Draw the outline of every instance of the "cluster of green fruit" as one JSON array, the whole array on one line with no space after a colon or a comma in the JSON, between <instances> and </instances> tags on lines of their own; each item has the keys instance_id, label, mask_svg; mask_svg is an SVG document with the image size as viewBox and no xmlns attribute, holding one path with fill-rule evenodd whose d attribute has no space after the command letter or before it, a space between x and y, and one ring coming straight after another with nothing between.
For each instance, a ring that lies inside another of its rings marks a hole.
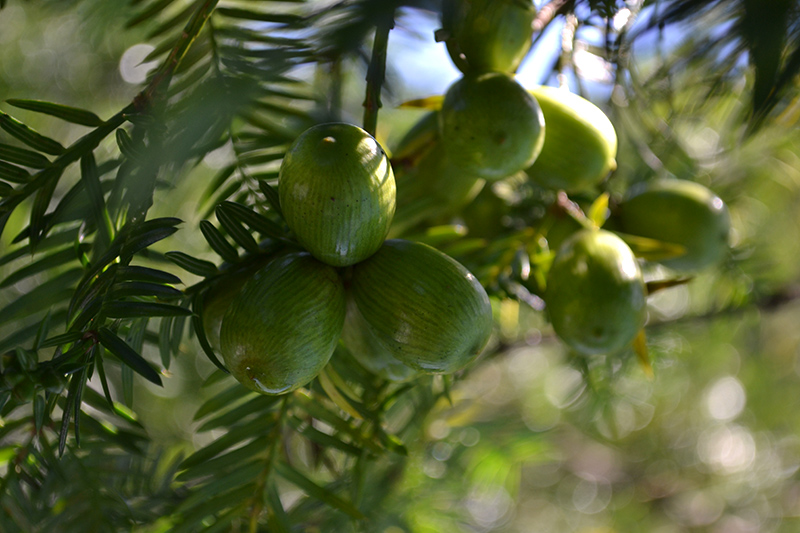
<instances>
[{"instance_id":1,"label":"cluster of green fruit","mask_svg":"<svg viewBox=\"0 0 800 533\"><path fill-rule=\"evenodd\" d=\"M535 14L531 2L516 0L452 0L444 2L441 35L455 64L465 75L449 88L443 100L425 99L425 107L442 106L422 119L401 142L394 156L398 164L398 218L412 226L440 209L451 215L463 215L484 184L523 173L541 188L583 194L591 193L616 167L617 137L609 118L589 101L563 90L542 86L526 92L511 76L530 47L532 21ZM547 273L546 286L538 287L547 305L548 316L558 336L577 351L589 354L615 352L630 344L645 324L647 291L640 264L628 242L670 251L659 262L679 272L694 272L720 261L726 253L730 221L725 204L708 189L694 182L657 179L632 190L614 212L620 229L619 235L592 225L589 220L570 220L566 232L546 236L557 251ZM499 227L498 212L492 222Z\"/></svg>"},{"instance_id":2,"label":"cluster of green fruit","mask_svg":"<svg viewBox=\"0 0 800 533\"><path fill-rule=\"evenodd\" d=\"M325 367L342 337L359 359L366 360L369 369L398 368L404 375L410 372L451 373L461 368L478 355L488 341L492 326L491 307L485 290L462 265L428 245L402 240L385 240L395 211L395 182L390 162L378 142L364 130L347 123L316 125L300 135L285 156L279 174L279 200L285 221L304 250L280 254L254 273L242 288L216 304L227 308L221 318L219 341L225 364L235 378L249 388L267 394L283 394L308 383Z\"/></svg>"}]
</instances>

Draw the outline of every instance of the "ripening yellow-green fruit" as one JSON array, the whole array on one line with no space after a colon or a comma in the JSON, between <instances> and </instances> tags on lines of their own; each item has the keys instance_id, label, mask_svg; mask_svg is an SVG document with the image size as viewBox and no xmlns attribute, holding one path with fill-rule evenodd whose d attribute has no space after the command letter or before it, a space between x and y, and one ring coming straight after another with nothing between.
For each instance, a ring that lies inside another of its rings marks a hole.
<instances>
[{"instance_id":1,"label":"ripening yellow-green fruit","mask_svg":"<svg viewBox=\"0 0 800 533\"><path fill-rule=\"evenodd\" d=\"M620 220L623 232L679 245L686 251L681 256L659 261L665 265L679 271L693 272L716 264L723 260L729 249L730 218L726 205L717 195L701 184L684 180L672 179L661 179L643 183L640 187L634 187L629 196L620 206Z\"/></svg>"},{"instance_id":2,"label":"ripening yellow-green fruit","mask_svg":"<svg viewBox=\"0 0 800 533\"><path fill-rule=\"evenodd\" d=\"M284 157L279 174L279 199L286 223L295 234L298 242L320 261L336 267L348 266L367 258L379 248L385 239L391 225L396 205L396 187L392 169L384 150L372 136L357 126L343 123L331 123L314 126L299 136Z\"/></svg>"},{"instance_id":3,"label":"ripening yellow-green fruit","mask_svg":"<svg viewBox=\"0 0 800 533\"><path fill-rule=\"evenodd\" d=\"M526 171L531 179L543 187L578 192L590 189L602 181L616 168L617 138L614 126L602 110L589 101L576 94L554 87L541 86L531 90L541 108L548 129L541 152L535 162Z\"/></svg>"},{"instance_id":4,"label":"ripening yellow-green fruit","mask_svg":"<svg viewBox=\"0 0 800 533\"><path fill-rule=\"evenodd\" d=\"M557 335L568 345L577 351L586 354L615 353L631 343L645 323L646 313L646 288L639 265L632 251L624 241L613 233L600 229L583 229L572 235L561 245L548 273L545 299L548 316Z\"/></svg>"}]
</instances>

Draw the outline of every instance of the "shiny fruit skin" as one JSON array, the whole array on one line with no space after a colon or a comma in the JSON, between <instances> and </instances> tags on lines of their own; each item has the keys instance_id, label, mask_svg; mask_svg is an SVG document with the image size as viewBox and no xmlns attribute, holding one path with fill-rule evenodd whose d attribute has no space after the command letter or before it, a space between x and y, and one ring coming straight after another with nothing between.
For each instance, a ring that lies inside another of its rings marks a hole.
<instances>
[{"instance_id":1,"label":"shiny fruit skin","mask_svg":"<svg viewBox=\"0 0 800 533\"><path fill-rule=\"evenodd\" d=\"M532 24L536 14L535 8L529 1L509 0L444 0L442 25L451 32L451 37L446 42L448 50L456 66L470 72L488 72L492 71L511 73L515 71L530 49L533 32Z\"/></svg>"},{"instance_id":2,"label":"shiny fruit skin","mask_svg":"<svg viewBox=\"0 0 800 533\"><path fill-rule=\"evenodd\" d=\"M541 86L531 90L541 108L547 127L547 133L541 153L531 167L526 171L532 180L544 187L571 192L585 191L598 184L616 168L617 137L613 125L603 111L589 101L573 93L553 87Z\"/></svg>"},{"instance_id":3,"label":"shiny fruit skin","mask_svg":"<svg viewBox=\"0 0 800 533\"><path fill-rule=\"evenodd\" d=\"M585 229L579 231L562 244L548 272L545 300L550 320L557 335L568 345L577 351L586 354L615 353L630 344L644 324L646 316L646 290L641 271L636 259L627 244L613 233L599 229Z\"/></svg>"},{"instance_id":4,"label":"shiny fruit skin","mask_svg":"<svg viewBox=\"0 0 800 533\"><path fill-rule=\"evenodd\" d=\"M348 298L347 311L342 337L343 344L348 349L352 356L370 372L386 380L397 382L407 381L417 376L418 372L397 360L374 335L352 298Z\"/></svg>"},{"instance_id":5,"label":"shiny fruit skin","mask_svg":"<svg viewBox=\"0 0 800 533\"><path fill-rule=\"evenodd\" d=\"M545 124L542 112L535 98L512 78L503 73L489 73L475 76L469 74L453 84L446 93L440 113L440 131L442 145L451 161L469 174L492 181L502 179L531 166L541 151L545 138Z\"/></svg>"},{"instance_id":6,"label":"shiny fruit skin","mask_svg":"<svg viewBox=\"0 0 800 533\"><path fill-rule=\"evenodd\" d=\"M628 198L620 207L620 219L623 232L681 245L685 248L685 254L659 262L677 271L690 272L697 271L722 261L728 250L728 241L730 229L730 217L725 203L715 194L703 185L689 181L673 179L662 179L644 183L639 189L634 189Z\"/></svg>"},{"instance_id":7,"label":"shiny fruit skin","mask_svg":"<svg viewBox=\"0 0 800 533\"><path fill-rule=\"evenodd\" d=\"M386 241L379 251L367 260L354 266L351 283L352 294L359 310L374 335L394 357L405 365L426 373L450 373L461 369L479 354L488 341L492 328L491 306L487 294L476 278L459 263L441 252L424 244L397 239Z\"/></svg>"},{"instance_id":8,"label":"shiny fruit skin","mask_svg":"<svg viewBox=\"0 0 800 533\"><path fill-rule=\"evenodd\" d=\"M344 286L335 268L319 262L306 252L289 254L275 259L253 276L234 299L224 316L221 331L221 350L225 364L233 376L245 386L258 392L272 395L286 393L310 382L328 362L336 346L342 331L346 307Z\"/></svg>"},{"instance_id":9,"label":"shiny fruit skin","mask_svg":"<svg viewBox=\"0 0 800 533\"><path fill-rule=\"evenodd\" d=\"M367 258L378 249L386 237L395 211L396 189L392 168L383 149L371 135L354 125L342 123L331 123L313 126L298 137L284 158L279 175L279 194L282 211L287 224L295 234L298 242L320 261L336 267L348 266Z\"/></svg>"}]
</instances>

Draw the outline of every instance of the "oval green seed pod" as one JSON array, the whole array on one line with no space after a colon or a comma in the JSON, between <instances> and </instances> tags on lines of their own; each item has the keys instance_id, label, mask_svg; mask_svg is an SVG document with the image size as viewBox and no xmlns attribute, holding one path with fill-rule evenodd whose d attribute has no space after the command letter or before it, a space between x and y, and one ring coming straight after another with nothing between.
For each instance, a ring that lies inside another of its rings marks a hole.
<instances>
[{"instance_id":1,"label":"oval green seed pod","mask_svg":"<svg viewBox=\"0 0 800 533\"><path fill-rule=\"evenodd\" d=\"M644 183L641 187L635 188L620 207L620 219L623 232L681 245L685 248L685 254L659 262L678 271L693 272L718 263L727 255L730 229L730 217L725 203L709 189L698 183L674 179L662 179Z\"/></svg>"},{"instance_id":2,"label":"oval green seed pod","mask_svg":"<svg viewBox=\"0 0 800 533\"><path fill-rule=\"evenodd\" d=\"M579 231L565 241L559 250L548 273L545 300L549 317L556 333L564 342L577 351L586 354L615 353L631 343L643 326L646 318L646 290L641 271L636 259L628 245L613 233L598 229L585 229Z\"/></svg>"},{"instance_id":3,"label":"oval green seed pod","mask_svg":"<svg viewBox=\"0 0 800 533\"><path fill-rule=\"evenodd\" d=\"M532 24L537 14L531 0L444 0L442 11L442 22L444 29L449 31L450 36L446 41L448 51L456 66L465 72L488 72L493 71L511 73L515 71L529 50L532 42L533 29Z\"/></svg>"},{"instance_id":4,"label":"oval green seed pod","mask_svg":"<svg viewBox=\"0 0 800 533\"><path fill-rule=\"evenodd\" d=\"M260 270L245 285L234 299L224 316L221 329L221 350L225 364L235 378L248 388L266 394L280 394L289 392L311 381L329 361L341 334L345 317L346 304L344 286L335 268L319 262L307 253L293 253L276 259Z\"/></svg>"},{"instance_id":5,"label":"oval green seed pod","mask_svg":"<svg viewBox=\"0 0 800 533\"><path fill-rule=\"evenodd\" d=\"M388 240L372 257L354 266L351 284L352 293L357 306L373 334L397 360L420 371L431 373L450 373L461 369L479 354L488 341L492 328L491 306L487 294L476 278L459 263L430 246L403 240Z\"/></svg>"},{"instance_id":6,"label":"oval green seed pod","mask_svg":"<svg viewBox=\"0 0 800 533\"><path fill-rule=\"evenodd\" d=\"M536 99L512 78L503 73L491 73L475 76L466 76L452 85L445 95L440 113L440 125L441 143L451 161L469 174L492 181L502 179L531 166L539 154L545 141L545 121Z\"/></svg>"},{"instance_id":7,"label":"oval green seed pod","mask_svg":"<svg viewBox=\"0 0 800 533\"><path fill-rule=\"evenodd\" d=\"M284 218L302 245L319 260L336 267L351 265L368 257L378 249L386 237L395 211L396 189L392 168L383 149L371 135L354 125L341 123L333 123L314 126L299 136L285 156L279 172L279 196Z\"/></svg>"},{"instance_id":8,"label":"oval green seed pod","mask_svg":"<svg viewBox=\"0 0 800 533\"><path fill-rule=\"evenodd\" d=\"M553 87L541 86L531 90L541 108L548 129L541 152L531 167L526 170L531 179L544 187L572 192L584 191L598 184L616 168L617 137L613 125L602 110L589 101L573 93Z\"/></svg>"}]
</instances>

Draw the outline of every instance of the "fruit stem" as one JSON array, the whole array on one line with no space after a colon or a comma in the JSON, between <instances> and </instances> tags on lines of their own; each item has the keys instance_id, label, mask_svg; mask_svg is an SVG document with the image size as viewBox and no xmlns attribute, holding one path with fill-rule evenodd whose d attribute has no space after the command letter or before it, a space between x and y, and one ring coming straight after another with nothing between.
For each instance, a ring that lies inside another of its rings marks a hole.
<instances>
[{"instance_id":1,"label":"fruit stem","mask_svg":"<svg viewBox=\"0 0 800 533\"><path fill-rule=\"evenodd\" d=\"M394 4L384 12L376 25L372 54L366 78L367 82L365 100L363 104L364 108L363 128L374 137L376 132L378 112L381 106L380 94L385 75L385 68L387 53L389 32L394 26Z\"/></svg>"}]
</instances>

